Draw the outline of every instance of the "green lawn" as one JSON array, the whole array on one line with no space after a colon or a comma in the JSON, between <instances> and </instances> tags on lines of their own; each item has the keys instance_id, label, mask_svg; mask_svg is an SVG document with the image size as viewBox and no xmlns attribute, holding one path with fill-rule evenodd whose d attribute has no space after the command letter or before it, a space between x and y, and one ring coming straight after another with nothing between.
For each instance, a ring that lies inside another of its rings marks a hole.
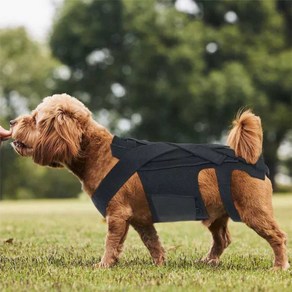
<instances>
[{"instance_id":1,"label":"green lawn","mask_svg":"<svg viewBox=\"0 0 292 292\"><path fill-rule=\"evenodd\" d=\"M222 257L222 263L217 267L210 267L197 262L208 250L211 240L209 231L198 222L168 223L157 225L161 240L167 252L168 258L166 265L162 267L157 267L152 264L150 257L135 231L130 230L125 246L124 252L118 265L114 268L105 270L93 269L92 265L98 262L103 252L104 239L106 231L106 225L89 200L46 200L36 201L0 202L0 291L127 291L137 291L138 289L148 291L292 291L292 268L285 272L271 272L273 255L268 244L242 223L231 223L230 227L233 241ZM292 195L274 196L274 203L276 216L282 228L291 239L288 243L289 256L292 257ZM12 243L5 242L10 238L14 238Z\"/></svg>"}]
</instances>

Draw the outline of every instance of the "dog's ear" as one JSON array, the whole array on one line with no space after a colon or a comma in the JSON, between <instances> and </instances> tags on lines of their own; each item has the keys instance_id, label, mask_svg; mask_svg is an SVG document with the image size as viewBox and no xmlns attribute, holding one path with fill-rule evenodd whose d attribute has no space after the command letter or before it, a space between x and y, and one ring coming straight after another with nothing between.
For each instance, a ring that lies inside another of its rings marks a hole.
<instances>
[{"instance_id":1,"label":"dog's ear","mask_svg":"<svg viewBox=\"0 0 292 292\"><path fill-rule=\"evenodd\" d=\"M36 144L34 148L33 158L35 162L41 165L45 165L52 166L59 165L63 163L69 163L73 158L78 156L80 149L80 145L83 132L80 125L79 121L75 118L74 114L70 112L63 109L59 109L54 117L43 119L39 124L40 137Z\"/></svg>"}]
</instances>

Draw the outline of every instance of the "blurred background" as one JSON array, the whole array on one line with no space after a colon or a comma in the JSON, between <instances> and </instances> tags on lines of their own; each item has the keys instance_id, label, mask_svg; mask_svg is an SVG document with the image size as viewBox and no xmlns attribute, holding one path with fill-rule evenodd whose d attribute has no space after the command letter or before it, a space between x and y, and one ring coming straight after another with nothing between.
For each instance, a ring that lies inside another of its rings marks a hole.
<instances>
[{"instance_id":1,"label":"blurred background","mask_svg":"<svg viewBox=\"0 0 292 292\"><path fill-rule=\"evenodd\" d=\"M78 98L88 106L97 120L117 135L153 140L202 143L214 142L225 143L225 138L231 122L239 109L245 107L253 109L255 113L261 116L264 129L264 156L270 170L272 180L277 191L291 191L292 175L292 1L270 0L257 1L251 0L239 1L171 0L0 0L0 124L8 129L9 120L34 108L47 95L65 92ZM80 182L65 170L53 170L35 165L31 160L18 157L7 142L3 142L0 155L0 199L54 198L77 197L81 191Z\"/></svg>"}]
</instances>

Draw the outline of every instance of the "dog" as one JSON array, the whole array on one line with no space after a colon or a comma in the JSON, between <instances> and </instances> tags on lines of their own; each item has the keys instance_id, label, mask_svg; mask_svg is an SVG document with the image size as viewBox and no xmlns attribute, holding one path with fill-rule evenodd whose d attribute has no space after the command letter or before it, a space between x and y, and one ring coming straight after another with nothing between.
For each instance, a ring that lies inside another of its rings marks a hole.
<instances>
[{"instance_id":1,"label":"dog","mask_svg":"<svg viewBox=\"0 0 292 292\"><path fill-rule=\"evenodd\" d=\"M111 152L111 146L114 136L104 127L95 121L87 107L77 99L66 94L55 94L44 99L31 114L21 116L10 122L13 141L12 146L19 155L32 158L39 165L54 167L65 167L78 177L82 185L84 191L92 197L103 180L119 161ZM96 267L103 268L111 267L117 263L130 225L137 231L156 265L162 265L165 261L165 252L161 244L154 225L152 216L144 189L138 174L134 173L110 200L106 209L106 221L108 225L104 254ZM286 234L280 230L273 216L272 201L272 184L267 176L262 179L254 178L244 171L240 170L233 170L231 180L232 201L242 221L259 235L268 241L274 253L274 269L287 270L289 266L286 249ZM215 170L210 168L200 170L198 178L198 184L201 196L208 214L208 218L202 221L212 234L213 242L208 254L201 261L213 265L218 265L220 256L231 241L228 226L229 217L221 200ZM255 164L261 155L263 138L261 120L249 110L238 115L234 121L227 140L229 147L234 150L236 156L243 158L247 163Z\"/></svg>"}]
</instances>

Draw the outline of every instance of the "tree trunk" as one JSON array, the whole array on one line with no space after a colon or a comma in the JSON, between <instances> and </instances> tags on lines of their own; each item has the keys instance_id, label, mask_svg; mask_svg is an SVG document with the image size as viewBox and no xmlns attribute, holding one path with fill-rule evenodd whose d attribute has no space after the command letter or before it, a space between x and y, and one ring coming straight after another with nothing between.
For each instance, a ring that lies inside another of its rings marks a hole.
<instances>
[{"instance_id":1,"label":"tree trunk","mask_svg":"<svg viewBox=\"0 0 292 292\"><path fill-rule=\"evenodd\" d=\"M269 169L270 173L269 177L272 183L272 184L274 191L277 191L278 189L275 179L278 169L278 161L279 163L278 154L278 150L281 143L285 135L281 132L282 133L277 133L277 135L272 135L271 133L267 133L264 137L263 149L264 149L263 155L264 155L265 162Z\"/></svg>"},{"instance_id":2,"label":"tree trunk","mask_svg":"<svg viewBox=\"0 0 292 292\"><path fill-rule=\"evenodd\" d=\"M275 192L278 189L275 181L275 177L277 173L277 157L270 155L265 155L264 157L266 165L268 166L269 170L269 177L272 183L273 189Z\"/></svg>"}]
</instances>

